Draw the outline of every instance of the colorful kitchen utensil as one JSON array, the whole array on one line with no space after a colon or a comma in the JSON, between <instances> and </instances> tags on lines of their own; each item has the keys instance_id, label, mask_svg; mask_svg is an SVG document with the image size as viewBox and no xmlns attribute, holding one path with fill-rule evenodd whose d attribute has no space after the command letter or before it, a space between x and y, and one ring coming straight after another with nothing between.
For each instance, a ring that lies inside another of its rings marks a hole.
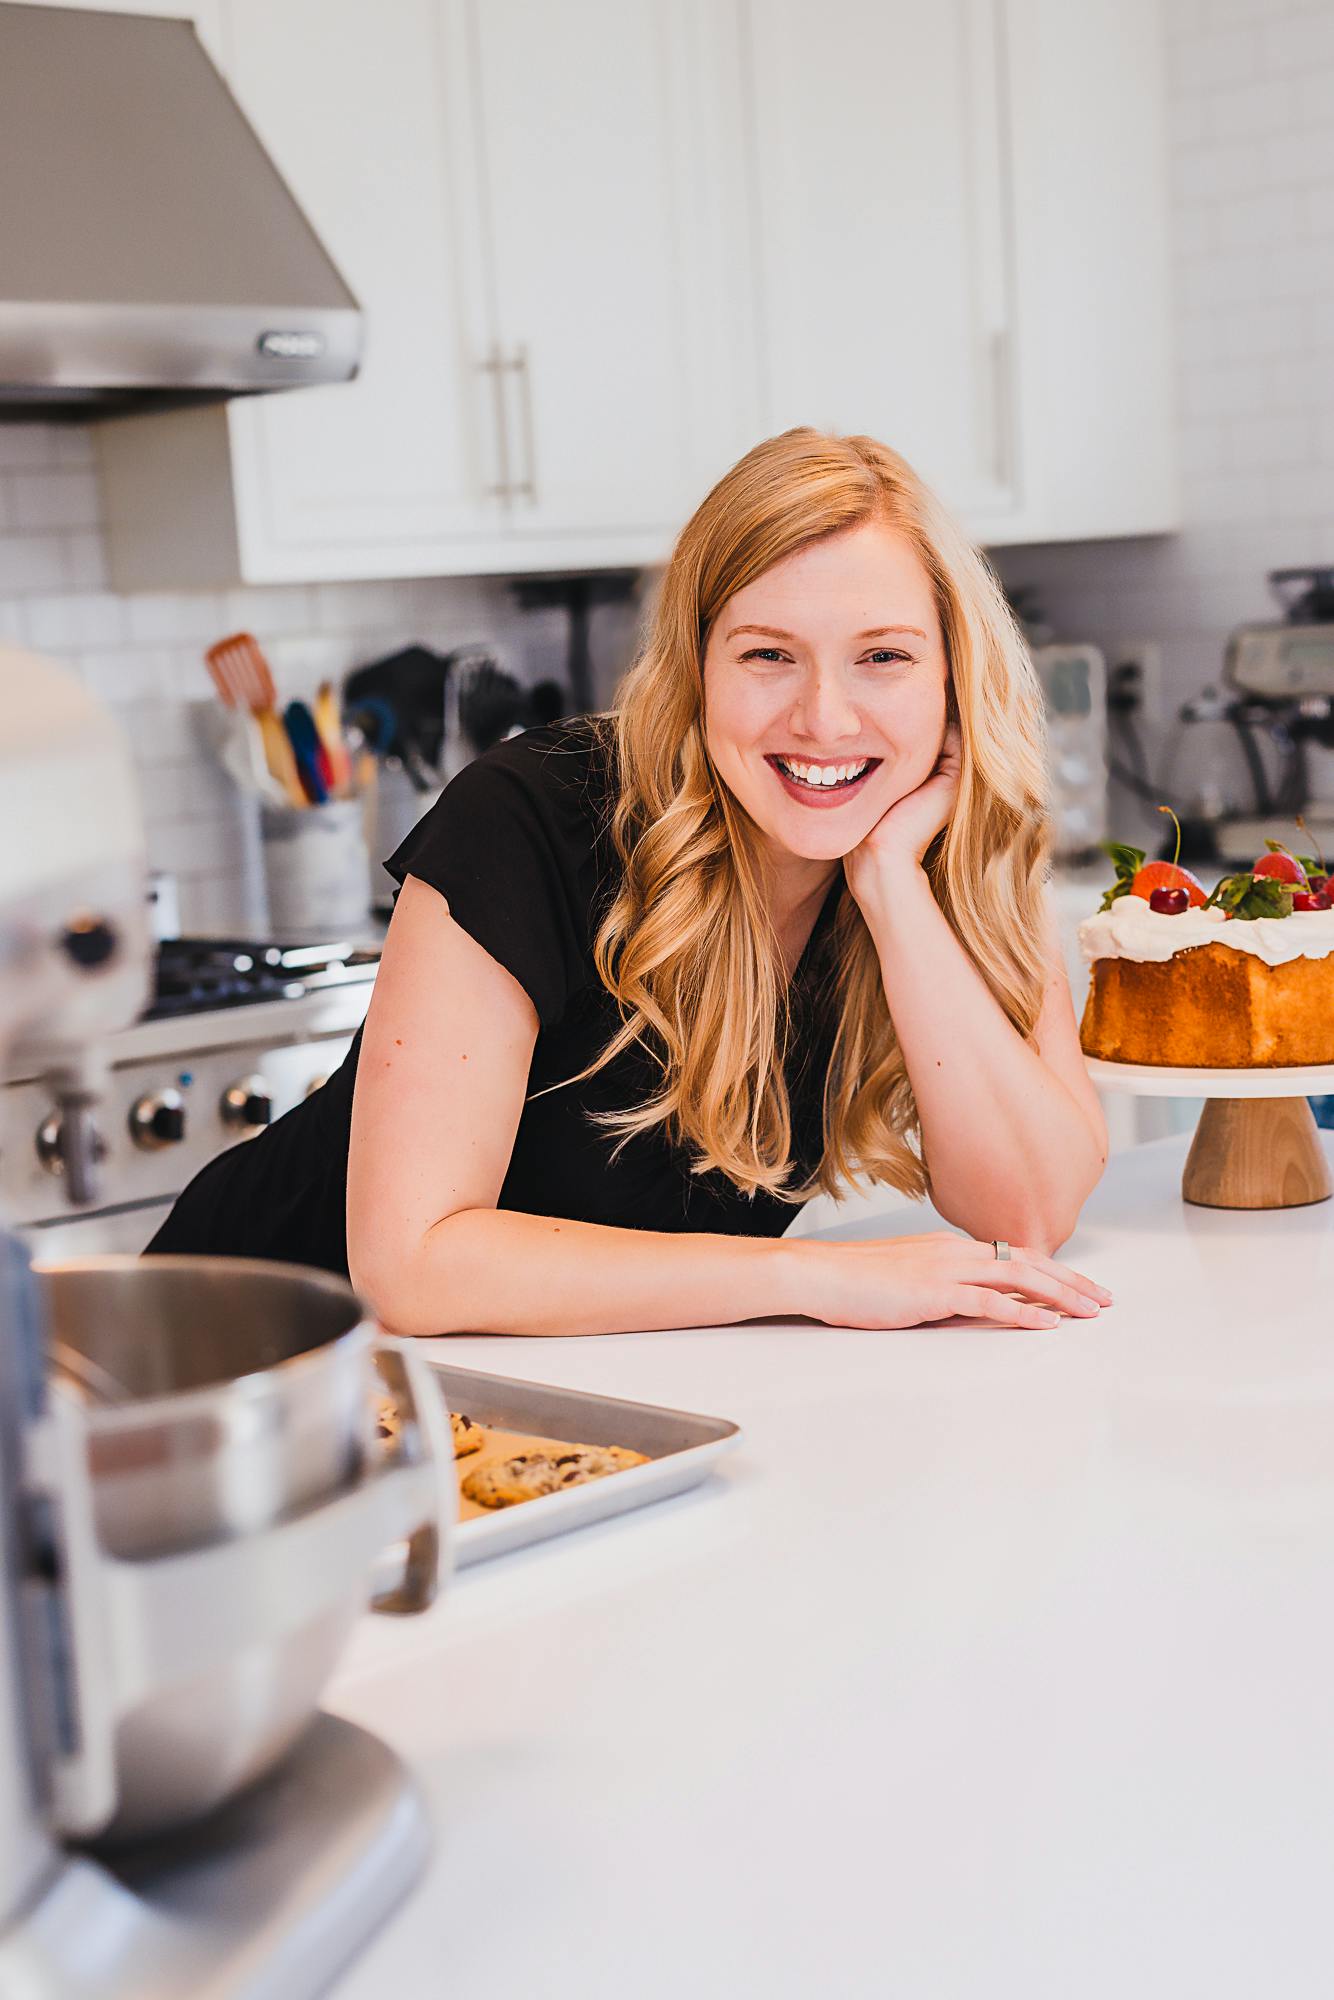
<instances>
[{"instance_id":1,"label":"colorful kitchen utensil","mask_svg":"<svg viewBox=\"0 0 1334 2000\"><path fill-rule=\"evenodd\" d=\"M317 806L326 803L330 795L330 770L328 757L321 743L311 710L303 700L295 699L288 703L284 711L283 720L294 757L301 784L309 801Z\"/></svg>"}]
</instances>

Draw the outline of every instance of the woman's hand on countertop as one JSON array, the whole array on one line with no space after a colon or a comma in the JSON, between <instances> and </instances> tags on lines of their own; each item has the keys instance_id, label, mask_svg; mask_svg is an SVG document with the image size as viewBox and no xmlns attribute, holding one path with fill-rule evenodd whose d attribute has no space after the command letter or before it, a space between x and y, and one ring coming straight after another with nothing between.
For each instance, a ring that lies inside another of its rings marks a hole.
<instances>
[{"instance_id":1,"label":"woman's hand on countertop","mask_svg":"<svg viewBox=\"0 0 1334 2000\"><path fill-rule=\"evenodd\" d=\"M858 1243L828 1243L812 1238L791 1242L798 1272L794 1310L831 1325L893 1330L958 1316L983 1319L1018 1328L1052 1328L1062 1317L1095 1317L1112 1296L1093 1280L1033 1249L1015 1245L1008 1260L998 1260L993 1244L941 1231Z\"/></svg>"}]
</instances>

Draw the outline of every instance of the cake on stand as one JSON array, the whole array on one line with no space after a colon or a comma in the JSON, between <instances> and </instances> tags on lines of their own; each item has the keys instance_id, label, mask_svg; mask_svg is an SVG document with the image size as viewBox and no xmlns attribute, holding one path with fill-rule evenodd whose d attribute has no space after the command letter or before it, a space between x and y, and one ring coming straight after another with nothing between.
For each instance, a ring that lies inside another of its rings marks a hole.
<instances>
[{"instance_id":1,"label":"cake on stand","mask_svg":"<svg viewBox=\"0 0 1334 2000\"><path fill-rule=\"evenodd\" d=\"M1182 1198L1197 1205L1242 1209L1267 1209L1313 1204L1330 1198L1334 1185L1307 1096L1334 1095L1334 1065L1243 1069L1191 1068L1138 1064L1085 1057L1094 1085L1139 1096L1206 1099L1183 1173Z\"/></svg>"}]
</instances>

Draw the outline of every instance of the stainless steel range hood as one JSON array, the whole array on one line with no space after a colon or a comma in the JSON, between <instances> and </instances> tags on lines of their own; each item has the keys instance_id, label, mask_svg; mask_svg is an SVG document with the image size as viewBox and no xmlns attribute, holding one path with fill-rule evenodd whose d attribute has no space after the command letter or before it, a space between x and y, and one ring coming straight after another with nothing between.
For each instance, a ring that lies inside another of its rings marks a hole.
<instances>
[{"instance_id":1,"label":"stainless steel range hood","mask_svg":"<svg viewBox=\"0 0 1334 2000\"><path fill-rule=\"evenodd\" d=\"M186 21L30 5L0 4L0 416L97 415L149 407L216 402L235 395L345 380L356 373L362 332L358 305Z\"/></svg>"}]
</instances>

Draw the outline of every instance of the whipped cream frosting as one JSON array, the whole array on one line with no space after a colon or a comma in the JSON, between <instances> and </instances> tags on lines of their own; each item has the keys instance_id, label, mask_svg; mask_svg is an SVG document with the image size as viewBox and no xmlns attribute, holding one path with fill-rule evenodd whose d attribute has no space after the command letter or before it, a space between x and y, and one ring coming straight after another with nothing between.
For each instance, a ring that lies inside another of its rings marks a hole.
<instances>
[{"instance_id":1,"label":"whipped cream frosting","mask_svg":"<svg viewBox=\"0 0 1334 2000\"><path fill-rule=\"evenodd\" d=\"M1297 911L1284 918L1228 919L1219 908L1192 908L1178 915L1154 912L1145 898L1128 893L1080 924L1078 937L1085 960L1120 957L1140 961L1164 962L1179 953L1211 943L1222 943L1233 949L1254 954L1272 967L1300 958L1321 958L1334 952L1334 911Z\"/></svg>"}]
</instances>

